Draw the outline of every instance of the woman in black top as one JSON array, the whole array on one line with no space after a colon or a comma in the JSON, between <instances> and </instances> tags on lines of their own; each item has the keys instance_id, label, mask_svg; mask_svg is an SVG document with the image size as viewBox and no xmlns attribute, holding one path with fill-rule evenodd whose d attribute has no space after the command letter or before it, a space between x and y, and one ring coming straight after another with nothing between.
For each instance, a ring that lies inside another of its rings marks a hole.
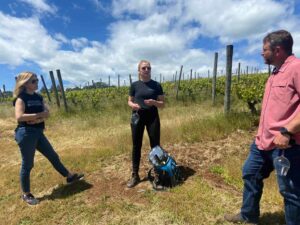
<instances>
[{"instance_id":1,"label":"woman in black top","mask_svg":"<svg viewBox=\"0 0 300 225\"><path fill-rule=\"evenodd\" d=\"M140 180L138 172L139 168L141 153L142 142L144 130L146 126L150 142L151 148L160 145L160 121L157 107L158 108L164 107L164 96L163 91L161 85L157 82L151 79L151 66L149 61L143 60L138 65L139 80L131 84L129 95L128 104L132 109L132 118L131 125L133 146L132 153L132 177L127 184L127 187L131 188L138 184Z\"/></svg>"},{"instance_id":2,"label":"woman in black top","mask_svg":"<svg viewBox=\"0 0 300 225\"><path fill-rule=\"evenodd\" d=\"M42 153L51 163L54 167L62 176L66 177L67 183L71 183L80 179L85 175L82 174L70 173L61 162L57 154L45 136L43 132L45 125L44 121L49 117L49 112L43 101L43 97L35 92L38 88L38 80L36 75L31 72L23 72L18 75L14 92L14 96L15 116L18 122L18 125L15 131L15 140L19 146L22 158L22 164L20 174L21 187L23 192L22 199L29 204L32 205L38 204L38 200L30 193L30 172L34 164L34 157L36 149Z\"/></svg>"}]
</instances>

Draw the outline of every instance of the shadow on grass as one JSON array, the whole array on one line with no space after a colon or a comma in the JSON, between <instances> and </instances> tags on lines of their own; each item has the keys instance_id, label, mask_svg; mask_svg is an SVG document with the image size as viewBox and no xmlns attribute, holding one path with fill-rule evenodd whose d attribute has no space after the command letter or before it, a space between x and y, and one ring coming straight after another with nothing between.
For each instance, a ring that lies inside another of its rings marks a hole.
<instances>
[{"instance_id":1,"label":"shadow on grass","mask_svg":"<svg viewBox=\"0 0 300 225\"><path fill-rule=\"evenodd\" d=\"M175 185L182 185L190 176L194 175L196 171L189 167L183 166L178 166L179 176L180 180L177 180L177 182ZM159 177L159 181L158 183L161 187L157 189L156 187L153 189L159 190L159 189L163 190L167 190L167 189L172 187L174 184L172 184L170 177L160 174ZM150 182L152 185L157 182L153 182L155 178L153 177L155 177L153 168L151 169L150 169L147 176L143 178L140 182L150 181Z\"/></svg>"},{"instance_id":2,"label":"shadow on grass","mask_svg":"<svg viewBox=\"0 0 300 225\"><path fill-rule=\"evenodd\" d=\"M68 198L68 197L84 191L93 187L93 185L89 183L84 180L80 180L71 184L67 184L61 185L53 190L51 194L44 195L43 197L37 199L40 201L47 200L63 199Z\"/></svg>"},{"instance_id":3,"label":"shadow on grass","mask_svg":"<svg viewBox=\"0 0 300 225\"><path fill-rule=\"evenodd\" d=\"M259 225L284 225L285 223L285 217L283 211L277 211L279 212L269 213L265 213L261 216L259 221Z\"/></svg>"},{"instance_id":4,"label":"shadow on grass","mask_svg":"<svg viewBox=\"0 0 300 225\"><path fill-rule=\"evenodd\" d=\"M179 168L182 178L183 182L187 180L189 177L194 175L196 171L193 169L189 167L185 166L180 166L177 168Z\"/></svg>"}]
</instances>

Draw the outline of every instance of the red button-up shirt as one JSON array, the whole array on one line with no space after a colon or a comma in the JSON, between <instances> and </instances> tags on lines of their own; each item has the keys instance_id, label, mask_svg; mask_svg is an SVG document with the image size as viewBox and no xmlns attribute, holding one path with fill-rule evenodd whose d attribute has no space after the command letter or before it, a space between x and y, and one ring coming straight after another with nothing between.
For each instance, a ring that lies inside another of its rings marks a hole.
<instances>
[{"instance_id":1,"label":"red button-up shirt","mask_svg":"<svg viewBox=\"0 0 300 225\"><path fill-rule=\"evenodd\" d=\"M255 141L258 148L262 150L270 150L276 148L273 142L275 135L279 133L279 129L289 123L300 111L300 59L297 59L293 54L286 59L284 63L279 70L275 70L269 78L266 84L262 105L262 109L261 113L259 126ZM293 135L293 137L296 141L296 143L300 144L300 133L298 133Z\"/></svg>"}]
</instances>

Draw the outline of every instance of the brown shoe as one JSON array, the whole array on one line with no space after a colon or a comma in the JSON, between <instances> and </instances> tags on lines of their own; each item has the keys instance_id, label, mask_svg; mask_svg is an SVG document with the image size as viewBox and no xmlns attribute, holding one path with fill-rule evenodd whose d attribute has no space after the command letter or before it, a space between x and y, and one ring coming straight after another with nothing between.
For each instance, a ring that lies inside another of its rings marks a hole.
<instances>
[{"instance_id":1,"label":"brown shoe","mask_svg":"<svg viewBox=\"0 0 300 225\"><path fill-rule=\"evenodd\" d=\"M140 182L140 178L138 174L133 174L131 179L128 181L127 186L129 188L131 188L135 186Z\"/></svg>"},{"instance_id":2,"label":"brown shoe","mask_svg":"<svg viewBox=\"0 0 300 225\"><path fill-rule=\"evenodd\" d=\"M233 223L243 224L252 225L257 225L258 223L249 222L245 220L242 218L240 213L236 214L225 214L224 217L225 221Z\"/></svg>"}]
</instances>

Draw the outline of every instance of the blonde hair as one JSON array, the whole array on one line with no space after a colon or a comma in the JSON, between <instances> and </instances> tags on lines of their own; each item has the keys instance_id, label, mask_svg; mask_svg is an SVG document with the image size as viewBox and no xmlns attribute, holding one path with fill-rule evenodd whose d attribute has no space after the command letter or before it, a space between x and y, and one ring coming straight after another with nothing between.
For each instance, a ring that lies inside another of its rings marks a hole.
<instances>
[{"instance_id":1,"label":"blonde hair","mask_svg":"<svg viewBox=\"0 0 300 225\"><path fill-rule=\"evenodd\" d=\"M15 88L14 90L13 97L17 98L21 93L25 91L25 87L24 85L32 78L30 77L36 76L36 74L32 72L22 72L17 76Z\"/></svg>"},{"instance_id":2,"label":"blonde hair","mask_svg":"<svg viewBox=\"0 0 300 225\"><path fill-rule=\"evenodd\" d=\"M140 68L142 63L146 63L150 65L151 66L150 62L146 60L141 60L138 65L138 78L140 81Z\"/></svg>"}]
</instances>

